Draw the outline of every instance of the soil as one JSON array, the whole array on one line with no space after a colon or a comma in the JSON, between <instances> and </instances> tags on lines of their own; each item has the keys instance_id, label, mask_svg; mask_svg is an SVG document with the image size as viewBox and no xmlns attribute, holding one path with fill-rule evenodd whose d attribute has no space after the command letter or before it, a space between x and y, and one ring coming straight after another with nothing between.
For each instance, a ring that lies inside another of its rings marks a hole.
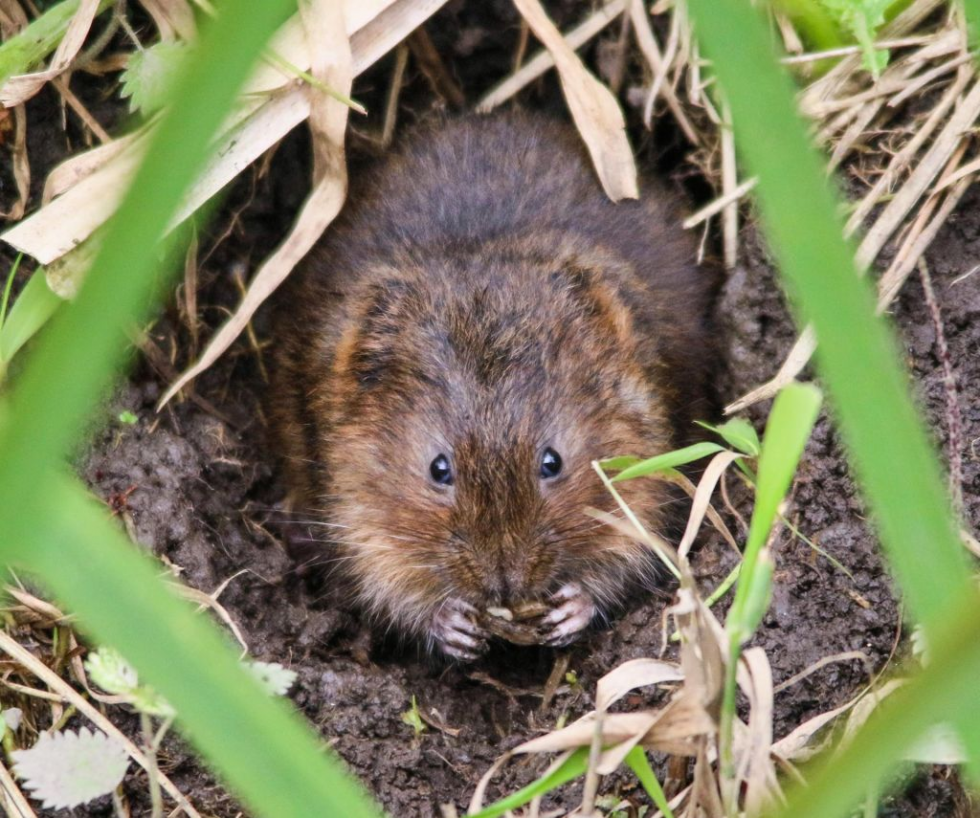
<instances>
[{"instance_id":1,"label":"soil","mask_svg":"<svg viewBox=\"0 0 980 818\"><path fill-rule=\"evenodd\" d=\"M178 567L185 583L209 592L231 578L219 600L238 624L254 658L284 663L299 674L290 698L392 816L438 816L443 802L464 810L476 781L503 751L590 708L596 680L624 660L661 653L661 614L672 592L637 601L631 613L563 653L537 648L501 647L473 666L447 666L368 631L321 576L291 558L283 544L283 488L264 438L262 345L271 343L260 315L255 325L259 350L245 338L196 384L196 393L218 412L191 400L174 403L158 416L153 407L172 374L144 357L105 409L105 425L79 466L95 493L117 506L136 543ZM847 570L842 570L801 540L784 532L775 547L776 571L773 605L754 643L766 649L777 685L827 655L861 650L875 673L896 653L903 656L901 611L831 421L823 416L807 448L795 487L792 515L798 529ZM233 277L251 270L278 240L306 190L308 149L301 133L286 139L265 175L254 171L234 185L202 249L200 302L205 329L216 326L240 295ZM980 523L980 462L973 446L980 438L980 275L969 277L980 249L980 191L968 196L932 246L928 258L958 387L964 428L959 447L966 517L975 531ZM752 224L743 229L741 262L730 274L719 306L730 357L724 397L734 398L771 377L796 335L765 248ZM514 16L507 3L490 3L467 15L454 3L429 25L434 40L471 99L506 72L517 36ZM934 324L918 280L909 281L894 311L912 383L938 443L949 453L948 414ZM829 664L776 696L775 736L847 700L868 681L868 669L860 660ZM882 801L881 816L968 815L969 805L955 773L946 768L921 768L900 795ZM203 814L234 817L241 809L176 736L165 743L161 765ZM173 305L149 334L163 360L180 369L195 355L185 321ZM714 588L735 562L720 541L707 535L694 558L702 588ZM543 759L516 761L499 774L489 796L512 791L542 772ZM61 138L50 98L32 106L32 141ZM674 178L689 176L668 135L649 144L648 162L674 164ZM359 81L358 98L374 101L385 91L391 67L385 63ZM405 123L432 97L423 77L408 76ZM550 702L541 702L545 683L559 659L575 672L577 684L562 684ZM549 79L523 97L526 105L556 106L560 97ZM132 774L125 786L134 814L145 814L145 779ZM419 736L401 719L414 695L431 726ZM630 779L611 777L605 789L642 803ZM574 807L580 792L570 785L550 805ZM112 815L112 806L104 799L73 814ZM36 163L35 173L63 153L60 143ZM760 431L768 405L749 412ZM232 232L210 253L210 248L234 216ZM133 426L116 420L125 409L139 418ZM482 70L473 76L474 54L485 53ZM734 498L744 514L750 508L747 497ZM370 120L357 129L368 134L377 123Z\"/></svg>"}]
</instances>

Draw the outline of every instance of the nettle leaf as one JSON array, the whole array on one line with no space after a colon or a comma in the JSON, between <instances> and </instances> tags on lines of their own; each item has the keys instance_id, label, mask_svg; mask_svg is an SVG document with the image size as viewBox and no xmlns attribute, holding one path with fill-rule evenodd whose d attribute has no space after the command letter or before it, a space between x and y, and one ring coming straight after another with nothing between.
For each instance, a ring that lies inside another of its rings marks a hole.
<instances>
[{"instance_id":1,"label":"nettle leaf","mask_svg":"<svg viewBox=\"0 0 980 818\"><path fill-rule=\"evenodd\" d=\"M138 710L148 715L171 719L175 714L175 709L149 685L140 685L137 672L116 650L103 646L89 654L85 665L92 680L101 688L109 693L125 697Z\"/></svg>"},{"instance_id":2,"label":"nettle leaf","mask_svg":"<svg viewBox=\"0 0 980 818\"><path fill-rule=\"evenodd\" d=\"M284 696L296 681L297 672L284 668L280 663L271 663L255 661L246 663L247 668L258 680L271 696Z\"/></svg>"},{"instance_id":3,"label":"nettle leaf","mask_svg":"<svg viewBox=\"0 0 980 818\"><path fill-rule=\"evenodd\" d=\"M77 732L69 731L52 734L44 733L33 747L27 750L19 750L12 753L17 773L34 798L42 801L45 808L65 808L77 806L112 792L123 779L130 760L120 742L101 733L84 728Z\"/></svg>"},{"instance_id":4,"label":"nettle leaf","mask_svg":"<svg viewBox=\"0 0 980 818\"><path fill-rule=\"evenodd\" d=\"M848 31L862 48L864 66L876 78L889 63L889 51L874 48L874 41L880 26L884 23L887 10L894 4L895 0L820 0L842 27Z\"/></svg>"},{"instance_id":5,"label":"nettle leaf","mask_svg":"<svg viewBox=\"0 0 980 818\"><path fill-rule=\"evenodd\" d=\"M161 41L151 47L132 53L122 77L121 97L129 98L131 111L149 115L161 109L167 103L173 79L179 67L189 50L189 46L185 42L175 41Z\"/></svg>"},{"instance_id":6,"label":"nettle leaf","mask_svg":"<svg viewBox=\"0 0 980 818\"><path fill-rule=\"evenodd\" d=\"M92 680L101 688L109 693L117 695L129 695L138 686L138 675L135 669L114 649L103 646L90 653L85 662L85 666Z\"/></svg>"}]
</instances>

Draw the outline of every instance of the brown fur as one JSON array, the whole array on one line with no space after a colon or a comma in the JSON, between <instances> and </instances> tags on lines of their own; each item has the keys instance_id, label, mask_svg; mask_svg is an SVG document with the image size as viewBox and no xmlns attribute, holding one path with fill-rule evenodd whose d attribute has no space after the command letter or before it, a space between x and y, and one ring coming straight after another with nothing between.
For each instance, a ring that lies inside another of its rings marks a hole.
<instances>
[{"instance_id":1,"label":"brown fur","mask_svg":"<svg viewBox=\"0 0 980 818\"><path fill-rule=\"evenodd\" d=\"M641 201L612 204L604 195L574 130L549 119L515 114L459 119L419 133L356 184L344 214L277 299L275 367L270 399L272 426L301 510L323 516L332 557L340 561L366 608L402 632L425 636L439 606L455 597L480 607L544 598L565 582L578 581L605 612L619 605L631 584L652 578L655 566L646 550L584 514L586 506L614 511L614 505L589 464L595 459L620 454L651 456L685 441L693 418L709 416L714 329L709 315L719 276L694 266L694 248L655 188L644 189ZM662 529L669 495L658 481L638 480L621 485L625 498L653 529ZM439 452L451 456L457 475L452 488L433 484L428 466ZM565 465L559 477L542 482L537 469L546 445L560 452Z\"/></svg>"}]
</instances>

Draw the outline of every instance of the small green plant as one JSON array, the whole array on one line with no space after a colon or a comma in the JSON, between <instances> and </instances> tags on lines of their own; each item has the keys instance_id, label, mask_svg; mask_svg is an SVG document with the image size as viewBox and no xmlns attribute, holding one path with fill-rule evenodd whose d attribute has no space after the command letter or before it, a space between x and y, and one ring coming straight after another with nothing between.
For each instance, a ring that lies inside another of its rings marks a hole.
<instances>
[{"instance_id":1,"label":"small green plant","mask_svg":"<svg viewBox=\"0 0 980 818\"><path fill-rule=\"evenodd\" d=\"M117 419L120 423L127 425L134 425L138 423L138 416L132 412L127 410L124 410L118 414Z\"/></svg>"},{"instance_id":2,"label":"small green plant","mask_svg":"<svg viewBox=\"0 0 980 818\"><path fill-rule=\"evenodd\" d=\"M427 726L422 718L420 710L417 701L416 696L412 695L409 709L401 714L401 721L413 729L415 736L418 737L427 730Z\"/></svg>"},{"instance_id":3,"label":"small green plant","mask_svg":"<svg viewBox=\"0 0 980 818\"><path fill-rule=\"evenodd\" d=\"M732 446L732 451L712 443L697 444L642 461L623 457L602 461L602 465L621 468L619 474L605 482L627 513L615 489L616 483L632 479L677 479L676 467L713 454L723 466L754 458L758 474L744 467L757 493L735 597L724 626L727 639L715 649L726 652L718 667L724 669L721 715L713 729L720 760L717 772L728 815L737 815L741 783L734 770L735 697L742 650L766 614L771 596L772 564L768 546L781 518L778 513L785 499L798 464L817 417L823 396L813 385L793 384L777 395L762 441L745 420L734 419L719 427L703 424ZM698 694L684 690L658 715L649 714L649 728L641 728L634 744L619 758L631 770L661 814L667 818L674 815L643 747L670 708L681 702L684 695L697 698ZM530 786L476 813L479 818L495 818L578 776L596 762L587 760L584 770L576 753L591 749L583 746ZM695 601L698 597L686 556L685 545L705 516L704 506L697 501L698 487L688 529L676 554L664 557L682 581L679 595ZM575 730L575 724L560 732L574 731L574 737L562 738L556 731L551 749L565 748L571 743L589 742L593 752L616 756L623 733L615 731L616 739L598 740L590 728ZM603 699L603 684L617 691L650 683L650 678L669 679L669 674L645 678L627 663L598 683L597 702ZM710 493L718 480L706 471L702 483ZM609 676L631 673L629 684L608 682ZM691 602L680 602L672 611L679 622L679 611L690 609ZM596 717L596 730L603 728L600 716ZM626 513L637 529L641 523ZM663 674L663 668L657 662L656 673ZM708 647L700 646L701 655L706 655ZM532 753L533 741L523 751ZM681 651L690 650L690 640Z\"/></svg>"},{"instance_id":4,"label":"small green plant","mask_svg":"<svg viewBox=\"0 0 980 818\"><path fill-rule=\"evenodd\" d=\"M825 6L839 26L847 32L861 46L864 67L877 78L888 64L890 56L888 50L875 48L875 41L878 30L884 24L888 10L897 4L895 0L818 0Z\"/></svg>"},{"instance_id":5,"label":"small green plant","mask_svg":"<svg viewBox=\"0 0 980 818\"><path fill-rule=\"evenodd\" d=\"M121 96L129 99L130 110L148 116L164 108L169 100L174 79L191 46L181 41L161 41L150 47L137 51L131 55L121 79Z\"/></svg>"},{"instance_id":6,"label":"small green plant","mask_svg":"<svg viewBox=\"0 0 980 818\"><path fill-rule=\"evenodd\" d=\"M85 666L93 682L108 693L124 697L140 713L171 720L176 714L172 706L149 685L141 684L136 670L113 648L101 647L88 655Z\"/></svg>"}]
</instances>

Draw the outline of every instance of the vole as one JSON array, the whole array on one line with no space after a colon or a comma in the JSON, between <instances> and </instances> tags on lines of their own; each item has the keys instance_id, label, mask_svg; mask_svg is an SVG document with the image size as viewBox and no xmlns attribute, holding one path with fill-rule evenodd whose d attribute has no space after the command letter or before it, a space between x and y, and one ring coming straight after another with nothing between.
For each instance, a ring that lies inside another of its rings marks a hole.
<instances>
[{"instance_id":1,"label":"vole","mask_svg":"<svg viewBox=\"0 0 980 818\"><path fill-rule=\"evenodd\" d=\"M595 619L621 607L634 590L656 581L657 563L645 547L586 514L586 508L617 510L590 463L612 455L652 456L683 443L695 419L707 415L716 345L711 303L719 284L717 271L695 265L695 248L661 190L645 183L640 200L612 203L605 195L573 126L540 115L510 114L465 117L419 130L354 184L344 212L276 298L269 422L300 511L321 521L322 538L364 608L382 622L459 660L473 660L488 647L487 610L536 607L539 642L555 646L570 643ZM618 484L624 499L652 530L663 530L671 496L660 481L640 479Z\"/></svg>"}]
</instances>

